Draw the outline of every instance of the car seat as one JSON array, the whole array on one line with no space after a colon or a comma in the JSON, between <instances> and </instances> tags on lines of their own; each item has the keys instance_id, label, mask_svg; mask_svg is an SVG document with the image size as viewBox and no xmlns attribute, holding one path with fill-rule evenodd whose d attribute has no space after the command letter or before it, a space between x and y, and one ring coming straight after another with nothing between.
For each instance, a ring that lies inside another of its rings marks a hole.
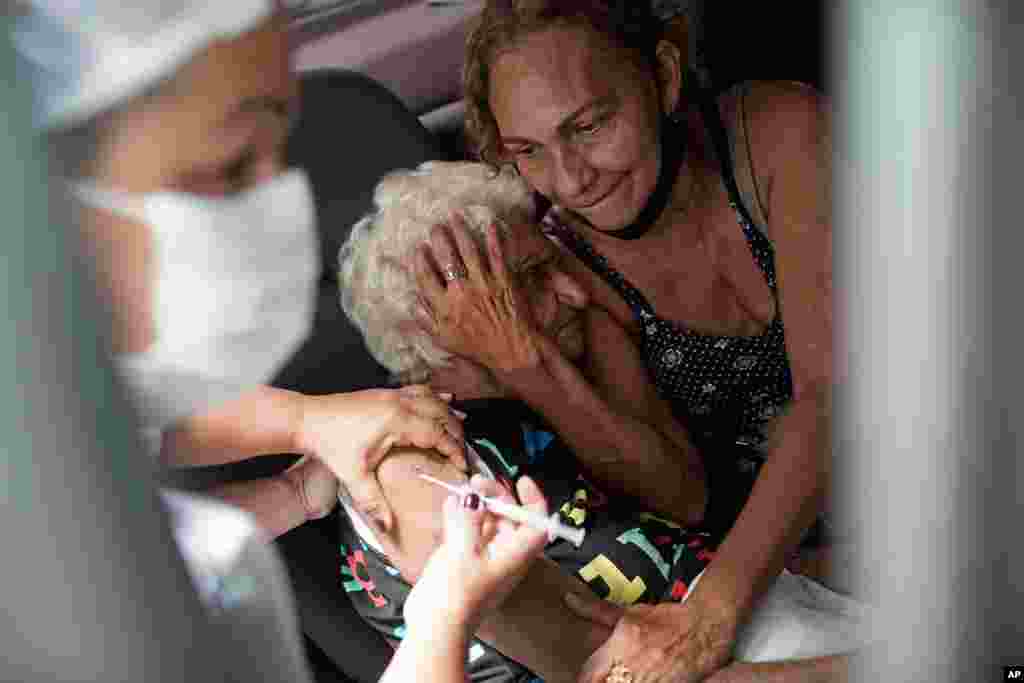
<instances>
[{"instance_id":1,"label":"car seat","mask_svg":"<svg viewBox=\"0 0 1024 683\"><path fill-rule=\"evenodd\" d=\"M340 307L337 284L337 253L353 224L371 208L373 189L381 177L394 169L411 168L442 156L437 141L395 95L367 76L346 70L328 69L309 72L301 76L301 116L288 145L288 162L307 170L312 186L316 205L323 269L313 334L273 382L276 386L316 394L356 390L387 384L388 374L370 356L358 331L349 323ZM323 520L305 525L278 539L293 580L303 630L319 649L353 680L378 681L391 656L392 648L357 615L343 590L339 572L338 511Z\"/></svg>"}]
</instances>

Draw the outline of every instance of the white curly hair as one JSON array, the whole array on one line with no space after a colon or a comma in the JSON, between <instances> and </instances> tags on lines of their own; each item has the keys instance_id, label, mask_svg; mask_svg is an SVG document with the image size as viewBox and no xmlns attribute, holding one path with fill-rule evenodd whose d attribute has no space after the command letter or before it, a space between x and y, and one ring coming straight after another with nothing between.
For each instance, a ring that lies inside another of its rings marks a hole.
<instances>
[{"instance_id":1,"label":"white curly hair","mask_svg":"<svg viewBox=\"0 0 1024 683\"><path fill-rule=\"evenodd\" d=\"M396 171L384 177L375 188L374 199L376 210L357 222L339 253L339 282L341 307L360 332L371 354L401 382L420 382L426 380L431 369L445 364L451 356L412 324L417 291L413 267L415 248L428 240L431 227L447 221L451 211L460 211L464 216L471 235L483 246L486 226L495 222L506 235L511 224L530 222L534 219L534 199L527 185L511 167L498 170L481 163L459 162L426 162L414 170Z\"/></svg>"}]
</instances>

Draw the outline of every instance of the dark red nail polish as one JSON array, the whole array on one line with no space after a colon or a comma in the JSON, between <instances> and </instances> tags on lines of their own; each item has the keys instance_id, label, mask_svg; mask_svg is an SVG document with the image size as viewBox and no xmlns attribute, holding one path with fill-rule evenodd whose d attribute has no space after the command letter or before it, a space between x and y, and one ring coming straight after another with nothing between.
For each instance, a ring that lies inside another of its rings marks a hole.
<instances>
[{"instance_id":1,"label":"dark red nail polish","mask_svg":"<svg viewBox=\"0 0 1024 683\"><path fill-rule=\"evenodd\" d=\"M463 506L468 509L473 510L477 510L480 505L480 496L474 493L470 493L463 498Z\"/></svg>"}]
</instances>

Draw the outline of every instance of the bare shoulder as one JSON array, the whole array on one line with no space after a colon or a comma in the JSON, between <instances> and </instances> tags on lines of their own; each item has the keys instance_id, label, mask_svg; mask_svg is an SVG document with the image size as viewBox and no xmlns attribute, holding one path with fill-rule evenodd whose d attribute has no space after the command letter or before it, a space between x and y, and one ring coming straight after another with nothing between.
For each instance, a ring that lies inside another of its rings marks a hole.
<instances>
[{"instance_id":1,"label":"bare shoulder","mask_svg":"<svg viewBox=\"0 0 1024 683\"><path fill-rule=\"evenodd\" d=\"M810 85L792 81L751 81L737 84L720 94L717 99L717 106L730 143L736 181L744 204L750 212L755 225L772 237L779 217L772 215L778 187L791 181L803 184L809 181L825 187L830 176L831 146L829 127L829 101Z\"/></svg>"},{"instance_id":2,"label":"bare shoulder","mask_svg":"<svg viewBox=\"0 0 1024 683\"><path fill-rule=\"evenodd\" d=\"M831 125L830 102L825 96L806 84L794 82L764 82L752 85L747 96L741 102L740 113L746 117L753 137L756 130L760 139L759 151L766 154L765 145L776 141L806 149L814 147L826 152L830 145ZM780 151L788 151L785 145ZM757 139L752 139L752 143L758 143Z\"/></svg>"},{"instance_id":3,"label":"bare shoulder","mask_svg":"<svg viewBox=\"0 0 1024 683\"><path fill-rule=\"evenodd\" d=\"M736 85L724 92L720 97L722 105L737 109L748 118L748 123L758 129L789 122L810 116L815 117L823 116L828 108L829 102L825 96L810 85L795 81L748 81Z\"/></svg>"},{"instance_id":4,"label":"bare shoulder","mask_svg":"<svg viewBox=\"0 0 1024 683\"><path fill-rule=\"evenodd\" d=\"M812 148L828 148L830 133L830 102L825 96L809 85L793 81L754 81L739 84L722 94L719 101L724 120L735 138L749 142L753 156L765 171L777 168L795 154L804 155Z\"/></svg>"}]
</instances>

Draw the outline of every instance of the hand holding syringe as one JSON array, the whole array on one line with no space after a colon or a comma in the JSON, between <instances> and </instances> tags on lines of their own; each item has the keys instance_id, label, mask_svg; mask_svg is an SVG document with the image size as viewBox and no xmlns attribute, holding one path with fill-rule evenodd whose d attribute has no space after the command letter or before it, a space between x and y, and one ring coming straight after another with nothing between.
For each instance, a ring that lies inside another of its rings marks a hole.
<instances>
[{"instance_id":1,"label":"hand holding syringe","mask_svg":"<svg viewBox=\"0 0 1024 683\"><path fill-rule=\"evenodd\" d=\"M476 494L484 505L486 509L493 513L510 519L514 521L548 533L550 540L556 537L565 539L578 547L582 544L585 534L585 530L571 527L559 521L556 513L549 518L523 507L506 502L496 498ZM461 497L470 494L475 493L469 485L456 486L433 477L422 472L418 472L419 477L429 482L442 487Z\"/></svg>"}]
</instances>

